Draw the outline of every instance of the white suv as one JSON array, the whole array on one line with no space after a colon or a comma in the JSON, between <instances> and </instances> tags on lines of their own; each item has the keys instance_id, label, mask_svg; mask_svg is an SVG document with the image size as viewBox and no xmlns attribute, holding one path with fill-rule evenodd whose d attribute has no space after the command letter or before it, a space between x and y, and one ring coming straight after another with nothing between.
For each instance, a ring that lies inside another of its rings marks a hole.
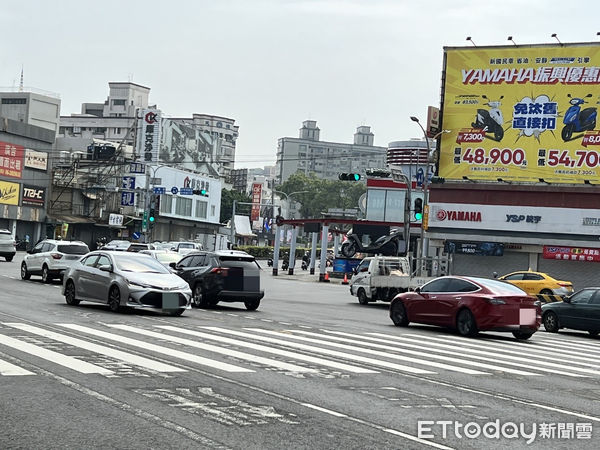
<instances>
[{"instance_id":1,"label":"white suv","mask_svg":"<svg viewBox=\"0 0 600 450\"><path fill-rule=\"evenodd\" d=\"M32 274L41 275L43 282L50 283L53 278L61 278L64 271L90 251L88 247L84 242L78 241L74 241L52 240L48 239L38 243L25 257L21 265L21 279L28 280Z\"/></svg>"},{"instance_id":2,"label":"white suv","mask_svg":"<svg viewBox=\"0 0 600 450\"><path fill-rule=\"evenodd\" d=\"M11 262L16 254L16 244L11 232L5 229L0 229L0 256L4 257L7 262Z\"/></svg>"}]
</instances>

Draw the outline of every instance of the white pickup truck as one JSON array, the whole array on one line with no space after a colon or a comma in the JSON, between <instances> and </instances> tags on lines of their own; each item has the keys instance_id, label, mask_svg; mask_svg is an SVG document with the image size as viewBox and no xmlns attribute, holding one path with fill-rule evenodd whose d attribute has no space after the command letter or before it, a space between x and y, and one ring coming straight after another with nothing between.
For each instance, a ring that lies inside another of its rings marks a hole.
<instances>
[{"instance_id":1,"label":"white pickup truck","mask_svg":"<svg viewBox=\"0 0 600 450\"><path fill-rule=\"evenodd\" d=\"M355 273L350 280L350 290L351 294L357 296L360 304L367 304L375 300L390 301L399 293L413 290L436 277L421 277L411 276L411 265L408 257L396 257L376 256L364 258L356 269Z\"/></svg>"}]
</instances>

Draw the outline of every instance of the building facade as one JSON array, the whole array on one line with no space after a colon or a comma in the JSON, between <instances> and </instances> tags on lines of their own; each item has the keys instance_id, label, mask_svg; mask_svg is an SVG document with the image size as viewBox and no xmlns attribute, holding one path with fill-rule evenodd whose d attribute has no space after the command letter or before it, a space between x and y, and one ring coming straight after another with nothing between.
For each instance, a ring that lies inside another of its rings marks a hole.
<instances>
[{"instance_id":1,"label":"building facade","mask_svg":"<svg viewBox=\"0 0 600 450\"><path fill-rule=\"evenodd\" d=\"M340 172L355 172L365 174L365 170L369 168L384 168L386 164L386 147L373 146L374 136L367 125L358 127L352 144L328 142L320 140L320 130L317 126L316 121L308 120L303 122L298 138L284 137L278 140L276 168L276 175L277 185L285 182L293 173L300 172L307 174L314 173L317 177L322 179L337 180Z\"/></svg>"}]
</instances>

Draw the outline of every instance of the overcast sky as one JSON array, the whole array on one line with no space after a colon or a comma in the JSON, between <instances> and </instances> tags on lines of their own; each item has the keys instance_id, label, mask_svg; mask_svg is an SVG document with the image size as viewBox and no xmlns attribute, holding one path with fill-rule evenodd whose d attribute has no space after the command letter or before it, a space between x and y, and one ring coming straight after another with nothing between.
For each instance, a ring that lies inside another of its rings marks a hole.
<instances>
[{"instance_id":1,"label":"overcast sky","mask_svg":"<svg viewBox=\"0 0 600 450\"><path fill-rule=\"evenodd\" d=\"M131 81L151 88L150 102L159 106L166 116L187 117L196 112L232 117L240 127L235 167L259 167L274 163L278 137L297 137L302 120L317 120L322 140L351 143L357 126L370 125L375 135L375 145L385 146L391 141L423 136L419 128L408 117L415 114L425 123L428 104L439 106L443 46L468 46L467 35L477 46L509 44L507 36L512 35L517 45L556 42L550 35L555 32L563 43L598 41L600 1L580 0L576 4L558 0L500 1L464 0L197 0L184 1L124 0L24 0L1 3L0 87L18 86L22 64L25 72L25 85L59 94L62 100L62 116L80 112L80 103L106 100L109 81Z\"/></svg>"}]
</instances>

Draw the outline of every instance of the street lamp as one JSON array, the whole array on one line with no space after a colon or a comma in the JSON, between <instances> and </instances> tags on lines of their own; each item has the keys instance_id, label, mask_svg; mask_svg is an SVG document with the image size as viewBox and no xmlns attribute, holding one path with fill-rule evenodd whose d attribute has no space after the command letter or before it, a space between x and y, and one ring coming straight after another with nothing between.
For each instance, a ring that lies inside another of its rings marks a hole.
<instances>
[{"instance_id":1,"label":"street lamp","mask_svg":"<svg viewBox=\"0 0 600 450\"><path fill-rule=\"evenodd\" d=\"M286 203L287 201L290 206L290 210L291 208L291 203L289 199L294 195L297 194L305 193L309 192L308 190L300 191L296 191L289 194L287 194L284 192L276 190L274 190L272 191L279 194L283 194L286 198Z\"/></svg>"},{"instance_id":2,"label":"street lamp","mask_svg":"<svg viewBox=\"0 0 600 450\"><path fill-rule=\"evenodd\" d=\"M410 119L418 124L422 131L426 141L428 154L428 159L424 173L422 189L423 191L423 210L425 211L428 206L428 184L429 162L429 156L431 153L429 138L425 130L416 116L410 116ZM421 250L421 256L420 275L422 275L422 271L423 263L428 253L428 247L425 242L424 233L424 225L422 220L420 234ZM434 140L444 133L448 133L451 131L443 129L432 137Z\"/></svg>"}]
</instances>

